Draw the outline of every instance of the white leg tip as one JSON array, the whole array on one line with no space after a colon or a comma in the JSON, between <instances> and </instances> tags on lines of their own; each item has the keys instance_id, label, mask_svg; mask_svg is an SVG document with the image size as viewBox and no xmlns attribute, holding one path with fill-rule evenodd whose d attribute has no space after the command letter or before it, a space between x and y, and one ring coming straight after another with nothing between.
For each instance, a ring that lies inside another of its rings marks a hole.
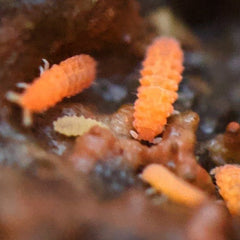
<instances>
[{"instance_id":1,"label":"white leg tip","mask_svg":"<svg viewBox=\"0 0 240 240\"><path fill-rule=\"evenodd\" d=\"M138 133L133 130L129 130L131 131L129 132L131 136L135 139L138 139Z\"/></svg>"},{"instance_id":2,"label":"white leg tip","mask_svg":"<svg viewBox=\"0 0 240 240\"><path fill-rule=\"evenodd\" d=\"M40 76L44 73L42 72L44 72L49 69L50 65L48 61L47 60L43 58L42 60L44 64L44 66L39 66Z\"/></svg>"},{"instance_id":3,"label":"white leg tip","mask_svg":"<svg viewBox=\"0 0 240 240\"><path fill-rule=\"evenodd\" d=\"M158 144L162 141L162 137L158 137L154 139L153 139L152 143L154 144Z\"/></svg>"},{"instance_id":4,"label":"white leg tip","mask_svg":"<svg viewBox=\"0 0 240 240\"><path fill-rule=\"evenodd\" d=\"M44 70L48 70L50 66L49 62L45 59L43 58L42 60L44 64Z\"/></svg>"},{"instance_id":5,"label":"white leg tip","mask_svg":"<svg viewBox=\"0 0 240 240\"><path fill-rule=\"evenodd\" d=\"M45 69L41 66L39 66L40 76L43 74L44 70Z\"/></svg>"},{"instance_id":6,"label":"white leg tip","mask_svg":"<svg viewBox=\"0 0 240 240\"><path fill-rule=\"evenodd\" d=\"M26 109L24 109L23 112L23 125L27 127L31 126L32 124L32 115L30 111Z\"/></svg>"},{"instance_id":7,"label":"white leg tip","mask_svg":"<svg viewBox=\"0 0 240 240\"><path fill-rule=\"evenodd\" d=\"M172 115L179 115L180 113L181 112L177 110L173 110Z\"/></svg>"},{"instance_id":8,"label":"white leg tip","mask_svg":"<svg viewBox=\"0 0 240 240\"><path fill-rule=\"evenodd\" d=\"M25 89L29 87L29 84L22 82L20 82L15 85L19 88L21 88Z\"/></svg>"},{"instance_id":9,"label":"white leg tip","mask_svg":"<svg viewBox=\"0 0 240 240\"><path fill-rule=\"evenodd\" d=\"M7 100L11 101L12 102L19 103L20 98L20 94L10 91L8 92L7 92L5 96Z\"/></svg>"}]
</instances>

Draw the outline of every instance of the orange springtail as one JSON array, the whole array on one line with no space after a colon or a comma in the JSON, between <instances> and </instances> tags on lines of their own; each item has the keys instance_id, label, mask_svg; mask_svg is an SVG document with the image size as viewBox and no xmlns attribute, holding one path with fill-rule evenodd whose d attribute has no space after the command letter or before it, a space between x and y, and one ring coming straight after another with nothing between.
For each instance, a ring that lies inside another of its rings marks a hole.
<instances>
[{"instance_id":1,"label":"orange springtail","mask_svg":"<svg viewBox=\"0 0 240 240\"><path fill-rule=\"evenodd\" d=\"M232 214L236 214L240 216L240 165L228 164L226 164L226 165L214 168L211 172L211 174L215 174L216 181L219 191L220 194L223 198L224 199L229 210Z\"/></svg>"},{"instance_id":2,"label":"orange springtail","mask_svg":"<svg viewBox=\"0 0 240 240\"><path fill-rule=\"evenodd\" d=\"M23 109L23 123L27 126L31 125L32 121L32 113L37 112L41 112L53 106L60 101L65 97L69 97L75 95L91 85L92 81L95 79L96 71L96 63L94 59L88 55L82 54L74 56L63 61L58 65L53 65L49 70L47 61L45 59L45 72L42 67L42 69L40 77L36 78L32 84L30 85L20 83L19 86L25 88L24 94L18 94L14 92L8 92L6 96L9 101L15 102L20 105Z\"/></svg>"},{"instance_id":3,"label":"orange springtail","mask_svg":"<svg viewBox=\"0 0 240 240\"><path fill-rule=\"evenodd\" d=\"M133 125L137 132L137 134L131 134L141 140L145 140L152 142L155 136L161 133L167 121L167 119L174 110L172 105L179 95L175 92L178 90L178 86L182 78L181 74L183 70L183 53L178 42L172 38L162 37L157 39L147 48L146 57L143 63L143 68L141 72L140 85L137 94L138 98L135 102L134 109L134 120Z\"/></svg>"}]
</instances>

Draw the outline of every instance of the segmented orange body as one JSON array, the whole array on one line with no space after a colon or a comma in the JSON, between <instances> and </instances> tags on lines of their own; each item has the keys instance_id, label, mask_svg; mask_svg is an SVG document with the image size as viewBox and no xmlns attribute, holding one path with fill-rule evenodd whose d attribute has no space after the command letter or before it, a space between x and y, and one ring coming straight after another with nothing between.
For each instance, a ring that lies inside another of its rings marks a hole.
<instances>
[{"instance_id":1,"label":"segmented orange body","mask_svg":"<svg viewBox=\"0 0 240 240\"><path fill-rule=\"evenodd\" d=\"M40 112L47 109L63 99L65 97L69 97L74 95L80 92L84 89L90 86L90 85L95 78L96 70L96 63L94 59L88 55L80 55L74 56L63 61L58 65L54 65L48 70L47 70L29 86L21 96L19 100L19 104L25 109L27 109L32 112Z\"/></svg>"},{"instance_id":2,"label":"segmented orange body","mask_svg":"<svg viewBox=\"0 0 240 240\"><path fill-rule=\"evenodd\" d=\"M226 164L226 165L213 169L211 173L215 173L216 183L219 189L219 192L223 198L226 202L228 208L231 213L234 214L240 215L240 165L236 165Z\"/></svg>"},{"instance_id":3,"label":"segmented orange body","mask_svg":"<svg viewBox=\"0 0 240 240\"><path fill-rule=\"evenodd\" d=\"M138 138L143 140L152 141L156 135L161 133L167 121L167 118L174 110L172 105L179 95L175 92L178 90L178 86L182 78L181 74L183 70L183 53L178 42L172 38L162 37L156 39L149 47L146 53L146 57L143 63L143 68L141 72L141 77L139 81L141 85L138 89L138 98L135 103L134 120L133 124L138 134Z\"/></svg>"}]
</instances>

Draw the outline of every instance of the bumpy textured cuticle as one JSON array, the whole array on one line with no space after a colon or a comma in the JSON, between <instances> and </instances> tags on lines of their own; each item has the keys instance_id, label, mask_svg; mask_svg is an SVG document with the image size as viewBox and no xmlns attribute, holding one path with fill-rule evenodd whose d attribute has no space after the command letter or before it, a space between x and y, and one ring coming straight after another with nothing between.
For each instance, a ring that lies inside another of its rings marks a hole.
<instances>
[{"instance_id":1,"label":"bumpy textured cuticle","mask_svg":"<svg viewBox=\"0 0 240 240\"><path fill-rule=\"evenodd\" d=\"M139 81L141 85L138 89L137 98L134 107L134 120L133 124L138 134L138 138L141 140L153 141L154 137L162 132L167 119L174 110L172 105L176 100L178 96L176 92L178 89L178 85L182 78L181 74L183 70L183 53L178 42L172 38L162 37L156 39L149 47L146 52L146 57L143 63L143 68L141 71L141 77Z\"/></svg>"},{"instance_id":2,"label":"bumpy textured cuticle","mask_svg":"<svg viewBox=\"0 0 240 240\"><path fill-rule=\"evenodd\" d=\"M236 165L226 164L226 165L219 167L216 168L212 171L215 175L216 181L217 187L218 185L220 195L222 196L225 201L228 208L231 213L234 214L240 215L240 165Z\"/></svg>"},{"instance_id":3,"label":"bumpy textured cuticle","mask_svg":"<svg viewBox=\"0 0 240 240\"><path fill-rule=\"evenodd\" d=\"M74 95L80 92L84 89L90 86L92 82L95 78L96 72L96 63L94 59L88 55L83 54L81 55L74 56L63 61L58 65L53 65L50 69L43 72L41 76L35 79L33 83L28 87L22 95L20 99L20 104L23 108L28 110L32 112L40 112L45 110L53 106L60 101L65 97L69 97Z\"/></svg>"}]
</instances>

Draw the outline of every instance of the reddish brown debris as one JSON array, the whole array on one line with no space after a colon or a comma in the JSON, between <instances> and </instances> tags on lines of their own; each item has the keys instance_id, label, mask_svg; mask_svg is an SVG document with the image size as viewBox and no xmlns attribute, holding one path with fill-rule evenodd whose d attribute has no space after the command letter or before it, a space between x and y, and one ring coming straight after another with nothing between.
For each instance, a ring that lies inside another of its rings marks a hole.
<instances>
[{"instance_id":1,"label":"reddish brown debris","mask_svg":"<svg viewBox=\"0 0 240 240\"><path fill-rule=\"evenodd\" d=\"M218 165L228 163L240 163L240 147L239 149L240 143L240 127L239 123L235 122L230 122L227 126L224 134L220 134L215 138L207 142L207 149L209 150L212 160Z\"/></svg>"},{"instance_id":2,"label":"reddish brown debris","mask_svg":"<svg viewBox=\"0 0 240 240\"><path fill-rule=\"evenodd\" d=\"M193 112L187 112L170 117L169 122L163 134L162 141L156 145L151 147L142 144L135 140L129 138L129 133L127 136L127 133L132 126L131 122L132 118L132 112L133 108L130 106L126 106L118 110L118 112L107 118L104 116L98 116L97 118L105 123L111 130L95 128L77 139L73 152L70 158L78 169L85 171L85 166L89 171L97 160L104 160L118 156L122 158L127 162L135 169L136 169L149 163L159 163L163 164L182 178L188 181L193 182L202 188L207 188L210 192L213 191L214 187L209 176L205 170L198 165L194 153L195 143L196 141L195 132L198 126L199 118L197 114Z\"/></svg>"},{"instance_id":3,"label":"reddish brown debris","mask_svg":"<svg viewBox=\"0 0 240 240\"><path fill-rule=\"evenodd\" d=\"M187 238L185 239L190 240L211 240L215 239L222 240L227 240L227 233L228 233L230 229L229 222L229 217L225 208L219 204L212 202L208 202L202 206L195 212L193 216L190 220L186 228Z\"/></svg>"},{"instance_id":4,"label":"reddish brown debris","mask_svg":"<svg viewBox=\"0 0 240 240\"><path fill-rule=\"evenodd\" d=\"M230 151L228 152L234 152L236 153L232 155L236 155L236 157L238 157L240 152L240 147L239 149L240 143L240 127L239 123L235 122L231 122L227 125L226 130L224 136L224 143L225 147ZM237 154L236 152L237 150Z\"/></svg>"},{"instance_id":5,"label":"reddish brown debris","mask_svg":"<svg viewBox=\"0 0 240 240\"><path fill-rule=\"evenodd\" d=\"M166 211L150 204L144 193L136 190L130 191L116 199L109 201L98 201L94 196L87 185L80 191L65 178L59 177L58 173L58 168L55 169L56 177L42 180L35 176L29 176L16 170L0 167L0 240L24 240L28 239L45 240L50 240L54 239L59 240L94 239L98 240L103 239L119 239L119 233L124 233L123 239L150 239L157 240L158 233L170 234L173 239L183 238L184 230L184 223L189 217L189 212L186 208L183 212L180 208L171 209L171 205ZM76 176L76 172L70 171L77 178L73 181L79 185L85 184L84 179ZM170 238L164 237L164 240Z\"/></svg>"},{"instance_id":6,"label":"reddish brown debris","mask_svg":"<svg viewBox=\"0 0 240 240\"><path fill-rule=\"evenodd\" d=\"M107 124L108 126L115 135L119 137L130 138L131 138L130 134L129 133L133 128L133 122L134 118L133 115L134 107L131 105L124 105L120 107L118 111L117 111L111 115L100 116L99 119L100 120Z\"/></svg>"},{"instance_id":7,"label":"reddish brown debris","mask_svg":"<svg viewBox=\"0 0 240 240\"><path fill-rule=\"evenodd\" d=\"M209 176L205 170L198 164L196 158L194 154L196 139L195 133L197 129L199 121L199 117L195 112L189 111L179 114L180 115L175 115L170 118L162 137L162 140L159 144L149 148L149 161L163 164L175 172L179 176L186 180L195 182L198 186L205 187L210 187L210 189L213 189L213 185Z\"/></svg>"},{"instance_id":8,"label":"reddish brown debris","mask_svg":"<svg viewBox=\"0 0 240 240\"><path fill-rule=\"evenodd\" d=\"M235 122L230 122L227 126L226 131L227 129L227 133L228 132L236 133L239 129L240 128L239 123Z\"/></svg>"},{"instance_id":9,"label":"reddish brown debris","mask_svg":"<svg viewBox=\"0 0 240 240\"><path fill-rule=\"evenodd\" d=\"M110 159L120 154L121 150L115 138L108 129L100 128L102 127L95 126L87 133L77 138L73 153L70 157L70 159L74 164L76 168L83 172L89 172L96 161L101 160L105 160Z\"/></svg>"},{"instance_id":10,"label":"reddish brown debris","mask_svg":"<svg viewBox=\"0 0 240 240\"><path fill-rule=\"evenodd\" d=\"M142 145L138 142L134 140L130 139L120 138L119 139L114 136L109 129L105 129L97 126L92 128L89 132L77 138L73 151L73 152L70 156L70 161L72 161L75 167L79 170L83 172L89 172L98 160L102 160L105 161L118 158L124 159L132 168L137 169L141 165L145 165L148 155L147 151L147 147Z\"/></svg>"},{"instance_id":11,"label":"reddish brown debris","mask_svg":"<svg viewBox=\"0 0 240 240\"><path fill-rule=\"evenodd\" d=\"M175 171L177 172L177 174L185 178L194 178L196 165L196 160L194 155L194 151L196 139L195 133L197 129L199 121L199 118L197 114L193 112L186 112L179 115L175 115L171 117L166 127L162 137L162 141L157 145L152 147L150 151L151 161L154 162L158 162L167 165Z\"/></svg>"}]
</instances>

